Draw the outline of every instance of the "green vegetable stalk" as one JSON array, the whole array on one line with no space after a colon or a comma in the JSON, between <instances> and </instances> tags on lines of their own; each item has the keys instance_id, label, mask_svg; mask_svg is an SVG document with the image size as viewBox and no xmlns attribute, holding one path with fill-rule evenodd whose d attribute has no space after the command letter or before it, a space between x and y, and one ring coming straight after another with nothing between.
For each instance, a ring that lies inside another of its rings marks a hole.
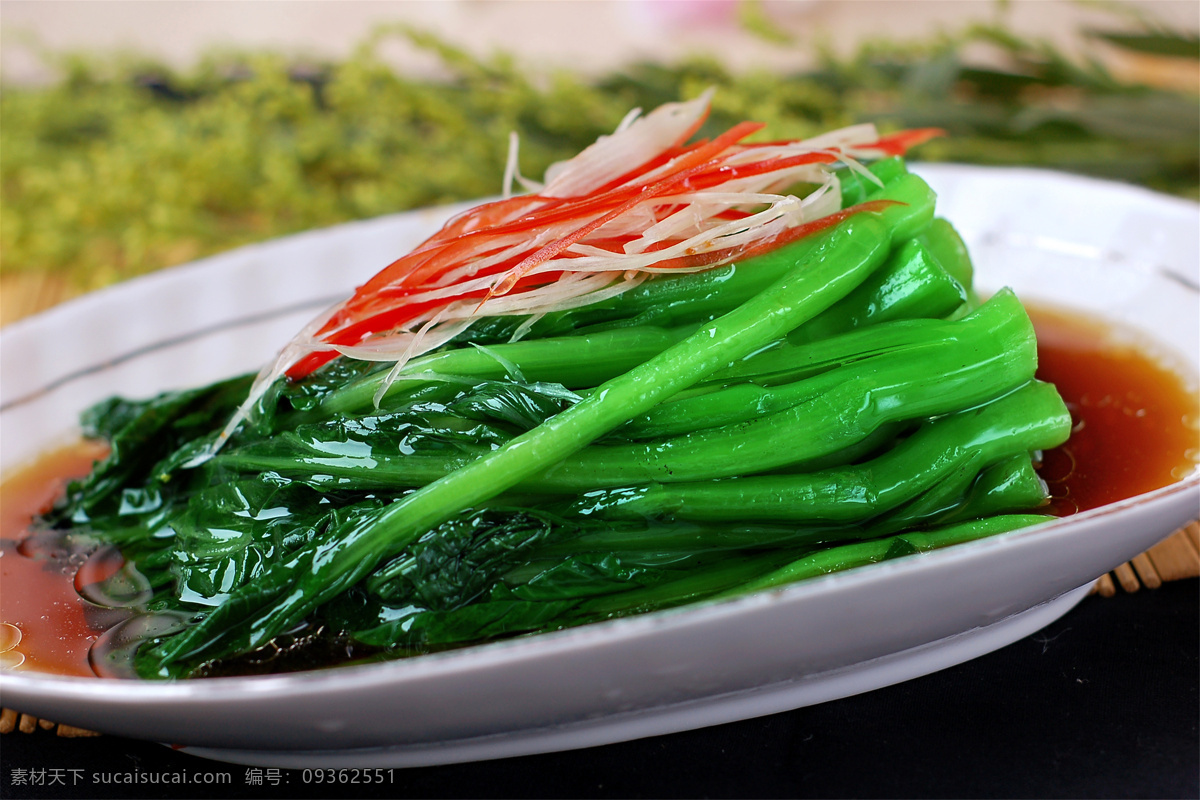
<instances>
[{"instance_id":1,"label":"green vegetable stalk","mask_svg":"<svg viewBox=\"0 0 1200 800\"><path fill-rule=\"evenodd\" d=\"M390 505L371 520L339 530L336 542L325 539L303 548L297 555L271 568L242 594L235 594L204 621L164 644L157 653L161 664L229 655L229 626L250 624L248 633L234 636L238 649L259 647L302 621L313 610L365 577L382 559L397 554L427 530L549 468L599 436L713 372L718 367L745 356L815 316L857 285L886 256L891 233L884 223L869 219L854 219L833 230L814 254L756 297L645 363L602 385L595 394L532 430ZM263 604L274 601L269 611L261 612Z\"/></svg>"},{"instance_id":2,"label":"green vegetable stalk","mask_svg":"<svg viewBox=\"0 0 1200 800\"><path fill-rule=\"evenodd\" d=\"M378 656L398 657L742 593L1033 524L1046 495L1030 454L1062 443L1070 418L1053 387L1035 381L1036 345L1028 317L1011 291L977 302L969 257L950 224L936 219L934 194L896 158L871 166L882 185L845 175L846 198L887 201L779 249L709 270L656 277L617 297L535 318L487 318L436 351L409 361L389 385L386 367L335 360L306 378L276 383L215 457L204 458L249 387L249 378L144 401L110 401L88 414L89 431L114 443L111 457L72 489L46 521L120 546L151 587L135 608L156 624L129 656L138 675L163 679L231 669L280 638L318 629Z\"/></svg>"}]
</instances>

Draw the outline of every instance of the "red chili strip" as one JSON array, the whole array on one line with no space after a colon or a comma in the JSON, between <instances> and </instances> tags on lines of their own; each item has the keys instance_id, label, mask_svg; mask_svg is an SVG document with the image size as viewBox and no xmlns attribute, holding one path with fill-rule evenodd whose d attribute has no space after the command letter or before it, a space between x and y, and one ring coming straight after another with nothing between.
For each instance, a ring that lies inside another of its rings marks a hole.
<instances>
[{"instance_id":1,"label":"red chili strip","mask_svg":"<svg viewBox=\"0 0 1200 800\"><path fill-rule=\"evenodd\" d=\"M936 128L923 128L902 131L882 137L875 142L856 146L860 149L875 149L891 156L902 156L911 148L933 139L947 135L944 130Z\"/></svg>"},{"instance_id":2,"label":"red chili strip","mask_svg":"<svg viewBox=\"0 0 1200 800\"><path fill-rule=\"evenodd\" d=\"M645 187L639 195L628 200L619 207L596 219L564 237L539 249L515 267L512 272L493 289L489 296L502 295L510 291L521 276L541 263L550 259L589 233L628 210L646 198L656 196L680 184L731 145L764 127L762 123L743 122L735 126L707 144L695 149L679 159L677 172Z\"/></svg>"}]
</instances>

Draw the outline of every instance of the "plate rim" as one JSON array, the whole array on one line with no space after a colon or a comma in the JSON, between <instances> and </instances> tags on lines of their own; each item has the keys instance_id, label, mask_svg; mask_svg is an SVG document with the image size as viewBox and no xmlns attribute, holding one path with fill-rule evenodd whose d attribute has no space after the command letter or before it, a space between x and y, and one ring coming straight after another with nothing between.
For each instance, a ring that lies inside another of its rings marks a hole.
<instances>
[{"instance_id":1,"label":"plate rim","mask_svg":"<svg viewBox=\"0 0 1200 800\"><path fill-rule=\"evenodd\" d=\"M1143 504L1173 502L1200 489L1200 469L1166 487L1066 518L924 554L918 559L901 559L807 580L761 593L720 601L710 601L557 631L407 659L277 675L227 677L172 682L105 680L26 671L0 672L0 692L10 698L48 693L113 708L167 701L198 705L243 697L251 690L256 696L301 696L326 693L334 685L395 685L450 671L461 672L490 669L496 664L552 657L556 652L592 647L625 637L648 634L664 624L690 625L725 616L738 616L757 606L783 601L799 603L808 595L825 593L835 586L850 590L895 574L926 571L929 565L971 560L994 549L1019 547L1029 540L1071 536L1079 527ZM410 211L320 228L249 245L132 279L82 296L0 329L0 342L31 327L69 317L92 304L101 306L134 287L143 292L259 250L326 235L331 231L395 224L400 218L415 219L422 215L439 220L477 201ZM918 174L949 174L968 178L973 174L1029 175L1148 198L1200 216L1200 203L1155 192L1143 187L1044 169L914 162L913 171Z\"/></svg>"},{"instance_id":2,"label":"plate rim","mask_svg":"<svg viewBox=\"0 0 1200 800\"><path fill-rule=\"evenodd\" d=\"M831 585L851 592L857 583L870 583L892 574L925 571L931 563L942 565L977 558L991 549L1008 549L1033 539L1071 537L1077 528L1141 505L1159 503L1200 489L1200 470L1195 470L1188 477L1166 487L1063 518L919 554L920 558L906 558L865 565L845 572L829 574L753 594L713 601L706 601L529 636L482 644L404 659L271 675L213 677L201 680L151 681L132 679L101 679L26 671L1 672L0 692L32 688L34 684L53 684L75 697L91 696L99 686L104 688L103 704L119 705L148 699L199 702L237 699L252 691L257 697L273 694L320 694L329 691L330 685L349 681L355 685L412 682L428 677L428 673L468 672L491 667L474 661L513 663L549 657L558 651L597 644L589 640L647 633L671 619L677 624L697 624L725 616L737 616L754 607L784 601L800 603L806 595L825 593Z\"/></svg>"}]
</instances>

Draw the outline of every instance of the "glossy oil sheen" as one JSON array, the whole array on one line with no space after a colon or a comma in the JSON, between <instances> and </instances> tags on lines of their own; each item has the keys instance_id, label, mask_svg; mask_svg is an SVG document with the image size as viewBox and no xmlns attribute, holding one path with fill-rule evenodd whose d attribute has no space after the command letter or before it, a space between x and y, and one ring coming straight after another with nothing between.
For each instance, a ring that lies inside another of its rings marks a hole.
<instances>
[{"instance_id":1,"label":"glossy oil sheen","mask_svg":"<svg viewBox=\"0 0 1200 800\"><path fill-rule=\"evenodd\" d=\"M28 535L32 517L49 509L70 480L87 474L95 460L103 456L107 448L94 443L85 442L48 453L32 465L8 478L0 486L0 620L19 629L22 637L16 648L24 657L23 669L67 675L93 676L88 660L88 649L101 631L93 626L87 603L75 591L74 574L84 562L83 554L73 553L53 537Z\"/></svg>"},{"instance_id":2,"label":"glossy oil sheen","mask_svg":"<svg viewBox=\"0 0 1200 800\"><path fill-rule=\"evenodd\" d=\"M1180 377L1137 346L1101 324L1061 310L1033 308L1031 312L1039 342L1039 377L1056 385L1071 412L1074 425L1070 439L1064 445L1046 453L1040 473L1050 486L1052 501L1051 512L1063 517L1157 489L1178 481L1196 468L1200 417L1197 394Z\"/></svg>"},{"instance_id":3,"label":"glossy oil sheen","mask_svg":"<svg viewBox=\"0 0 1200 800\"><path fill-rule=\"evenodd\" d=\"M1180 377L1134 346L1119 344L1107 327L1079 316L1046 309L1031 310L1039 338L1039 378L1057 384L1075 419L1075 431L1067 445L1046 453L1041 471L1054 497L1051 512L1064 516L1175 483L1196 465L1197 399ZM2 525L0 529L4 591L0 601L0 620L17 626L23 633L19 648L27 658L22 668L68 675L94 676L88 661L88 649L105 627L93 606L79 597L73 576L82 563L99 570L101 579L120 566L86 562L83 556L53 551L53 537L28 537L31 517L49 507L71 478L84 475L104 449L90 442L50 453L0 486Z\"/></svg>"}]
</instances>

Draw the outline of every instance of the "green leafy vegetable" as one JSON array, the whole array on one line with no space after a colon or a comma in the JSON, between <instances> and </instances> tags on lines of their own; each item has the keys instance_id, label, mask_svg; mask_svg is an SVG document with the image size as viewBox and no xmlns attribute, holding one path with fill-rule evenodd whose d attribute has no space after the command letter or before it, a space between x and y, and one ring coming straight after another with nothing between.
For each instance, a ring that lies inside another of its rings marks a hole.
<instances>
[{"instance_id":1,"label":"green leafy vegetable","mask_svg":"<svg viewBox=\"0 0 1200 800\"><path fill-rule=\"evenodd\" d=\"M73 488L48 520L120 546L150 588L135 604L152 622L133 662L139 675L160 678L207 674L260 660L272 648L320 650L320 641L346 642L397 657L580 624L734 594L919 552L1039 522L1045 491L1030 456L1067 438L1071 418L1053 387L1035 381L1036 345L1030 320L1010 291L980 302L972 290L970 259L950 224L936 219L933 193L895 158L874 163L874 180L843 172L847 202L871 202L792 243L709 270L657 276L617 296L533 318L485 318L434 351L403 364L389 385L388 366L331 362L302 378L277 381L218 451L218 435L250 388L249 377L142 402L107 401L88 413L90 431L113 441L113 452L91 477Z\"/></svg>"}]
</instances>

